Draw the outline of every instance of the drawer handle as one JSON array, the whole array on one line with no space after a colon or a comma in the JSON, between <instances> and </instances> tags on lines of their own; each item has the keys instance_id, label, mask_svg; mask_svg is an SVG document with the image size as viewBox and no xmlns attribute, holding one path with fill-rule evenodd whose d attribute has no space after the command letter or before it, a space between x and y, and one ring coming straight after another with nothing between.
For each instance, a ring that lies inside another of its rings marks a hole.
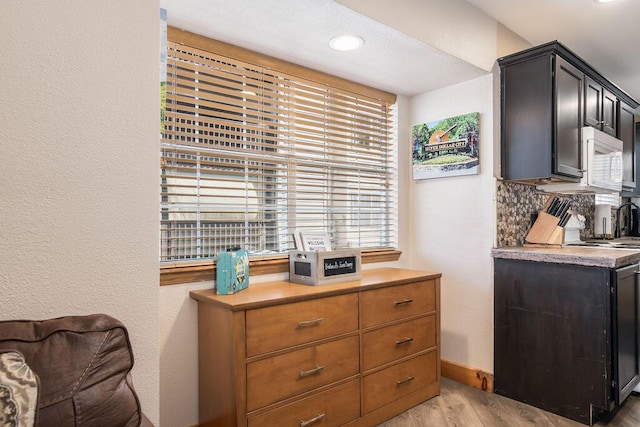
<instances>
[{"instance_id":1,"label":"drawer handle","mask_svg":"<svg viewBox=\"0 0 640 427\"><path fill-rule=\"evenodd\" d=\"M412 342L413 341L413 337L407 337L401 340L397 340L396 342L396 345L400 345Z\"/></svg>"},{"instance_id":2,"label":"drawer handle","mask_svg":"<svg viewBox=\"0 0 640 427\"><path fill-rule=\"evenodd\" d=\"M403 384L407 383L413 380L415 378L411 376L408 376L408 377L402 380L395 381L397 382L397 386L399 386Z\"/></svg>"},{"instance_id":3,"label":"drawer handle","mask_svg":"<svg viewBox=\"0 0 640 427\"><path fill-rule=\"evenodd\" d=\"M397 301L393 304L396 306L404 305L412 303L414 301L411 299L405 299L401 301Z\"/></svg>"},{"instance_id":4,"label":"drawer handle","mask_svg":"<svg viewBox=\"0 0 640 427\"><path fill-rule=\"evenodd\" d=\"M302 378L319 373L321 371L324 369L324 366L319 366L307 371L300 371L299 373L299 377Z\"/></svg>"},{"instance_id":5,"label":"drawer handle","mask_svg":"<svg viewBox=\"0 0 640 427\"><path fill-rule=\"evenodd\" d=\"M306 321L304 321L298 322L298 327L300 328L317 325L324 319L322 318L317 318L317 319Z\"/></svg>"},{"instance_id":6,"label":"drawer handle","mask_svg":"<svg viewBox=\"0 0 640 427\"><path fill-rule=\"evenodd\" d=\"M325 417L325 414L323 413L316 416L315 417L305 421L304 420L300 422L300 427L305 427L312 424L317 422L321 420L321 419Z\"/></svg>"}]
</instances>

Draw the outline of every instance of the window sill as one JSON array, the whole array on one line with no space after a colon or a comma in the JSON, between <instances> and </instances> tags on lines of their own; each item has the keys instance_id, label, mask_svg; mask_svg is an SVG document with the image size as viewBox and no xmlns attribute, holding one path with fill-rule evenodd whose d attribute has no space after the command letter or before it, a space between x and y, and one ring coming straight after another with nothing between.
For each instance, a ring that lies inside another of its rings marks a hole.
<instances>
[{"instance_id":1,"label":"window sill","mask_svg":"<svg viewBox=\"0 0 640 427\"><path fill-rule=\"evenodd\" d=\"M198 262L163 264L160 268L160 286L180 284L212 280L216 279L215 265L212 261ZM276 257L250 259L249 268L250 276L289 272L289 260L287 255L280 255ZM363 250L361 262L364 264L394 261L398 260L402 252L396 249L381 249L377 250Z\"/></svg>"}]
</instances>

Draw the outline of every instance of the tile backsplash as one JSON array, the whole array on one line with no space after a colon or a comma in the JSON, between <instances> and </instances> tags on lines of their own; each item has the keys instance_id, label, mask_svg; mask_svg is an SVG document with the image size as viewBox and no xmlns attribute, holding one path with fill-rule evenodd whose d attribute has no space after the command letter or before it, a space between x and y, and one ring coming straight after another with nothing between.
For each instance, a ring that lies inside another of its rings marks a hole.
<instances>
[{"instance_id":1,"label":"tile backsplash","mask_svg":"<svg viewBox=\"0 0 640 427\"><path fill-rule=\"evenodd\" d=\"M497 181L496 197L497 227L497 247L506 246L522 245L527 234L532 224L532 216L540 210L551 194L539 191L533 186L504 181ZM585 229L581 231L581 239L592 238L594 234L593 229L595 205L595 195L557 195L562 200L571 199L570 208L586 218Z\"/></svg>"}]
</instances>

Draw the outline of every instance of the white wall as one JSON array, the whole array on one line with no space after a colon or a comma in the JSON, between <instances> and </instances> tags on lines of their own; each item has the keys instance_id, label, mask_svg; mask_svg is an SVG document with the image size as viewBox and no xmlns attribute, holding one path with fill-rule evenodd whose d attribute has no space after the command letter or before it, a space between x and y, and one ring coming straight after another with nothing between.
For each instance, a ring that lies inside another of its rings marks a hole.
<instances>
[{"instance_id":1,"label":"white wall","mask_svg":"<svg viewBox=\"0 0 640 427\"><path fill-rule=\"evenodd\" d=\"M157 422L159 413L158 231L159 97L159 6L157 1L136 2L68 0L64 2L34 1L3 1L0 17L0 80L3 89L0 98L0 289L0 319L40 319L60 316L104 312L121 320L128 327L135 356L133 378L145 412L153 422Z\"/></svg>"},{"instance_id":2,"label":"white wall","mask_svg":"<svg viewBox=\"0 0 640 427\"><path fill-rule=\"evenodd\" d=\"M413 181L409 182L411 241L406 251L411 257L411 267L442 272L441 295L442 359L493 373L493 276L490 252L493 244L495 224L494 205L495 181L493 177L493 78L491 74L474 80L414 97L410 101L411 126L473 112L480 112L480 175L452 177ZM404 153L406 168L411 168L410 158L411 152L410 138L400 140L400 151Z\"/></svg>"}]
</instances>

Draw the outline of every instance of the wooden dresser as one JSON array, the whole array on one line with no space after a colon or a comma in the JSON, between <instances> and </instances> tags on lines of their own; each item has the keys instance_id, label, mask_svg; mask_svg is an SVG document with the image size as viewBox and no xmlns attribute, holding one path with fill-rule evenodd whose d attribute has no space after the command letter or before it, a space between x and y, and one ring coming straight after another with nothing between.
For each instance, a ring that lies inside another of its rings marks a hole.
<instances>
[{"instance_id":1,"label":"wooden dresser","mask_svg":"<svg viewBox=\"0 0 640 427\"><path fill-rule=\"evenodd\" d=\"M440 273L387 268L363 271L362 280L322 286L307 286L284 281L256 284L234 295L216 295L213 290L194 291L189 295L198 301L199 370L199 402L200 426L281 427L372 426L382 422L440 393Z\"/></svg>"}]
</instances>

